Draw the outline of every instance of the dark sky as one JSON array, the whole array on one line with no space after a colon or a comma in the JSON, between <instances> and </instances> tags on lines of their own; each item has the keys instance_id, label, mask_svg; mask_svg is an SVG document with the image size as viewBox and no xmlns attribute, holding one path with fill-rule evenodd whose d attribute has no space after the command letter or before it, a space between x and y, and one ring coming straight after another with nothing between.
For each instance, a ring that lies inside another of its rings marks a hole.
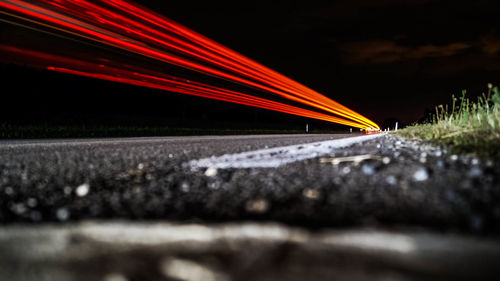
<instances>
[{"instance_id":1,"label":"dark sky","mask_svg":"<svg viewBox=\"0 0 500 281\"><path fill-rule=\"evenodd\" d=\"M210 0L198 5L188 1L156 1L143 1L147 6L240 52L318 91L375 119L379 122L389 117L397 117L407 121L415 120L422 116L424 109L450 100L452 93L458 94L462 89L468 89L471 93L478 94L485 89L487 82L498 83L500 79L500 5L498 1L380 0L309 1L234 1L230 4Z\"/></svg>"},{"instance_id":2,"label":"dark sky","mask_svg":"<svg viewBox=\"0 0 500 281\"><path fill-rule=\"evenodd\" d=\"M306 1L181 1L145 0L140 3L245 55L260 62L380 123L389 118L394 117L406 122L415 121L422 117L425 109L449 102L453 93L457 95L463 89L468 89L471 95L479 94L486 89L486 83L500 84L500 5L495 1L382 0ZM100 89L108 87L129 93L128 100L149 94L150 99L159 95L129 86L112 86L108 83L98 82ZM232 106L200 101L199 110L218 104L217 110L230 111ZM186 100L168 100L169 103L196 102L196 97ZM118 101L118 107L130 109L130 104ZM70 79L65 74L47 79ZM90 94L84 90L80 90L80 95ZM203 111L193 118L204 115Z\"/></svg>"}]
</instances>

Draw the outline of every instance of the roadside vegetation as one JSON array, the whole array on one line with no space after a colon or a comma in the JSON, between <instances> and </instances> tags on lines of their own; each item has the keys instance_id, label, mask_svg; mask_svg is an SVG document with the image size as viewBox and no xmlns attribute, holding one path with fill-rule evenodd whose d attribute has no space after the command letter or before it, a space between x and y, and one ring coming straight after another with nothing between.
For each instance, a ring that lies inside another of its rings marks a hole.
<instances>
[{"instance_id":1,"label":"roadside vegetation","mask_svg":"<svg viewBox=\"0 0 500 281\"><path fill-rule=\"evenodd\" d=\"M488 84L488 91L479 96L476 102L466 97L466 90L462 91L461 97L457 97L453 96L451 106L447 106L439 105L436 110L431 122L413 125L398 131L397 134L404 137L415 138L419 138L431 141L438 144L450 145L453 150L457 152L467 152L476 153L480 155L496 158L500 158L500 93L498 88Z\"/></svg>"}]
</instances>

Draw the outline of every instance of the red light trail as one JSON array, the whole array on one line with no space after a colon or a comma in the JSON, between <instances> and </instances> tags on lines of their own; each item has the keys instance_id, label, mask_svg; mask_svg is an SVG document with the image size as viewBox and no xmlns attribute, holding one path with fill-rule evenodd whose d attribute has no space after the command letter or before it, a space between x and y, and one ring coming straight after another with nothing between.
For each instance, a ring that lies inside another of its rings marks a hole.
<instances>
[{"instance_id":1,"label":"red light trail","mask_svg":"<svg viewBox=\"0 0 500 281\"><path fill-rule=\"evenodd\" d=\"M6 1L0 0L1 13L25 22L38 25L46 29L64 33L136 54L238 84L266 94L270 98L263 98L203 83L190 81L128 64L116 62L107 65L34 51L25 50L4 45L0 49L4 52L20 55L51 70L100 79L209 98L268 109L290 114L332 122L365 129L370 128L379 128L374 122L342 105L312 90L189 29L164 17L130 2L119 0L86 1L82 0L46 0L32 1L10 0ZM272 96L282 98L319 110L318 112L271 100Z\"/></svg>"}]
</instances>

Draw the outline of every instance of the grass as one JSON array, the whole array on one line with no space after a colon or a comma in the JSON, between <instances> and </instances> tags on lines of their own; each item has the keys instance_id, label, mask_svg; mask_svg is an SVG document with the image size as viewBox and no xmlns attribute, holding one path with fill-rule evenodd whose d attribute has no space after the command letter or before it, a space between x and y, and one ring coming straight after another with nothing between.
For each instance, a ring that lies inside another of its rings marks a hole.
<instances>
[{"instance_id":1,"label":"grass","mask_svg":"<svg viewBox=\"0 0 500 281\"><path fill-rule=\"evenodd\" d=\"M439 105L436 110L431 122L413 125L399 131L395 134L405 137L425 139L438 144L450 145L453 151L457 152L474 153L495 158L500 159L500 93L498 88L488 84L488 92L480 95L475 103L466 96L466 90L462 91L462 96L457 98L453 95L451 106Z\"/></svg>"}]
</instances>

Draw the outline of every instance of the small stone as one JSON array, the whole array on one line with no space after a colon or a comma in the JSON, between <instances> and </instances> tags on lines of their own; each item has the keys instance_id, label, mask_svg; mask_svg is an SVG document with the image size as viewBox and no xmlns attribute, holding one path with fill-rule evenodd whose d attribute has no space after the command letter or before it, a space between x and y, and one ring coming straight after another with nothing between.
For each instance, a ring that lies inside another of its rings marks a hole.
<instances>
[{"instance_id":1,"label":"small stone","mask_svg":"<svg viewBox=\"0 0 500 281\"><path fill-rule=\"evenodd\" d=\"M442 151L441 150L437 150L435 153L435 156L438 157L442 156Z\"/></svg>"},{"instance_id":2,"label":"small stone","mask_svg":"<svg viewBox=\"0 0 500 281\"><path fill-rule=\"evenodd\" d=\"M14 191L12 187L6 187L4 192L5 192L6 195L11 195L15 192Z\"/></svg>"},{"instance_id":3,"label":"small stone","mask_svg":"<svg viewBox=\"0 0 500 281\"><path fill-rule=\"evenodd\" d=\"M220 188L220 183L218 182L214 182L210 183L208 187L211 189L215 190Z\"/></svg>"},{"instance_id":4,"label":"small stone","mask_svg":"<svg viewBox=\"0 0 500 281\"><path fill-rule=\"evenodd\" d=\"M436 164L439 168L443 168L444 166L444 162L442 160L438 160L436 163Z\"/></svg>"},{"instance_id":5,"label":"small stone","mask_svg":"<svg viewBox=\"0 0 500 281\"><path fill-rule=\"evenodd\" d=\"M137 167L139 170L145 169L144 168L144 164L143 163L139 163Z\"/></svg>"},{"instance_id":6,"label":"small stone","mask_svg":"<svg viewBox=\"0 0 500 281\"><path fill-rule=\"evenodd\" d=\"M469 170L468 175L468 177L473 178L478 178L482 176L483 175L483 171L478 167L473 167Z\"/></svg>"},{"instance_id":7,"label":"small stone","mask_svg":"<svg viewBox=\"0 0 500 281\"><path fill-rule=\"evenodd\" d=\"M88 194L90 186L86 183L84 183L76 188L75 192L77 196L82 197L86 196Z\"/></svg>"},{"instance_id":8,"label":"small stone","mask_svg":"<svg viewBox=\"0 0 500 281\"><path fill-rule=\"evenodd\" d=\"M27 203L27 205L31 208L33 208L37 206L37 202L38 203L36 198L28 198Z\"/></svg>"},{"instance_id":9,"label":"small stone","mask_svg":"<svg viewBox=\"0 0 500 281\"><path fill-rule=\"evenodd\" d=\"M188 183L184 182L181 184L181 190L184 192L188 192L190 191L190 187Z\"/></svg>"},{"instance_id":10,"label":"small stone","mask_svg":"<svg viewBox=\"0 0 500 281\"><path fill-rule=\"evenodd\" d=\"M424 163L428 162L426 161L428 160L424 157L421 157L419 160L419 162Z\"/></svg>"},{"instance_id":11,"label":"small stone","mask_svg":"<svg viewBox=\"0 0 500 281\"><path fill-rule=\"evenodd\" d=\"M403 143L400 141L396 141L395 145L396 144L397 145L401 145Z\"/></svg>"},{"instance_id":12,"label":"small stone","mask_svg":"<svg viewBox=\"0 0 500 281\"><path fill-rule=\"evenodd\" d=\"M12 211L17 214L20 215L25 213L27 209L25 205L22 203L17 203L12 206Z\"/></svg>"},{"instance_id":13,"label":"small stone","mask_svg":"<svg viewBox=\"0 0 500 281\"><path fill-rule=\"evenodd\" d=\"M345 174L349 174L351 171L350 167L345 167L342 169L342 173Z\"/></svg>"},{"instance_id":14,"label":"small stone","mask_svg":"<svg viewBox=\"0 0 500 281\"><path fill-rule=\"evenodd\" d=\"M471 160L471 164L474 165L478 165L479 163L479 159L474 158L474 159Z\"/></svg>"},{"instance_id":15,"label":"small stone","mask_svg":"<svg viewBox=\"0 0 500 281\"><path fill-rule=\"evenodd\" d=\"M397 181L395 177L391 175L390 175L386 178L386 182L391 185L395 185Z\"/></svg>"},{"instance_id":16,"label":"small stone","mask_svg":"<svg viewBox=\"0 0 500 281\"><path fill-rule=\"evenodd\" d=\"M388 157L383 157L382 161L384 165L385 164L389 164L391 161L392 160Z\"/></svg>"},{"instance_id":17,"label":"small stone","mask_svg":"<svg viewBox=\"0 0 500 281\"><path fill-rule=\"evenodd\" d=\"M172 154L168 154L168 158L173 158L175 156Z\"/></svg>"},{"instance_id":18,"label":"small stone","mask_svg":"<svg viewBox=\"0 0 500 281\"><path fill-rule=\"evenodd\" d=\"M251 213L263 213L267 211L269 207L269 204L267 200L263 199L257 199L259 200L248 201L246 205L246 210Z\"/></svg>"},{"instance_id":19,"label":"small stone","mask_svg":"<svg viewBox=\"0 0 500 281\"><path fill-rule=\"evenodd\" d=\"M366 164L362 166L362 172L367 175L371 175L375 173L375 169L373 165Z\"/></svg>"},{"instance_id":20,"label":"small stone","mask_svg":"<svg viewBox=\"0 0 500 281\"><path fill-rule=\"evenodd\" d=\"M426 169L424 168L419 168L413 175L413 180L418 182L425 181L429 178L429 175Z\"/></svg>"},{"instance_id":21,"label":"small stone","mask_svg":"<svg viewBox=\"0 0 500 281\"><path fill-rule=\"evenodd\" d=\"M72 188L69 186L65 186L63 189L64 194L66 195L70 195L72 191Z\"/></svg>"},{"instance_id":22,"label":"small stone","mask_svg":"<svg viewBox=\"0 0 500 281\"><path fill-rule=\"evenodd\" d=\"M378 144L376 145L377 149L381 148L381 146L382 145Z\"/></svg>"},{"instance_id":23,"label":"small stone","mask_svg":"<svg viewBox=\"0 0 500 281\"><path fill-rule=\"evenodd\" d=\"M458 156L456 155L451 155L450 158L453 162L454 161L458 160Z\"/></svg>"},{"instance_id":24,"label":"small stone","mask_svg":"<svg viewBox=\"0 0 500 281\"><path fill-rule=\"evenodd\" d=\"M303 192L303 196L310 199L319 199L321 195L319 191L315 189L305 189Z\"/></svg>"},{"instance_id":25,"label":"small stone","mask_svg":"<svg viewBox=\"0 0 500 281\"><path fill-rule=\"evenodd\" d=\"M56 212L56 217L61 221L65 221L69 218L70 214L68 210L65 208L59 208Z\"/></svg>"},{"instance_id":26,"label":"small stone","mask_svg":"<svg viewBox=\"0 0 500 281\"><path fill-rule=\"evenodd\" d=\"M218 171L217 172L217 168L211 167L210 167L205 171L204 175L205 173L205 176L209 177L213 177L216 176Z\"/></svg>"}]
</instances>

